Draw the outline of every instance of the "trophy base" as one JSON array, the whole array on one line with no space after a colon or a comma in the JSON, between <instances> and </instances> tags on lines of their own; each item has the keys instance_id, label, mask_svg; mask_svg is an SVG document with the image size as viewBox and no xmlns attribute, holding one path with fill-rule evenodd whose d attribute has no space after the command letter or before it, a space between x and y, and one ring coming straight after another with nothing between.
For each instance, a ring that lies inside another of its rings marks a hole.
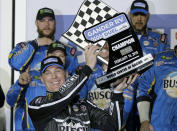
<instances>
[{"instance_id":1,"label":"trophy base","mask_svg":"<svg viewBox=\"0 0 177 131\"><path fill-rule=\"evenodd\" d=\"M116 80L126 77L134 73L138 73L141 74L151 67L153 64L153 56L150 54L148 54L144 56L137 60L136 60L129 64L114 71L106 74L107 75L104 75L96 79L95 82L98 87L103 89L104 88L110 88L110 84Z\"/></svg>"}]
</instances>

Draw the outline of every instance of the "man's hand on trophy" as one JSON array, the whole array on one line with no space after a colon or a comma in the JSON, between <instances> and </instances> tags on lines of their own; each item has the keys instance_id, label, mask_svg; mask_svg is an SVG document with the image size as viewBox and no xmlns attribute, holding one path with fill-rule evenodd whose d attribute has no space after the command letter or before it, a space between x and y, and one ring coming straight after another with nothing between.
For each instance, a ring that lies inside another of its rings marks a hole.
<instances>
[{"instance_id":1,"label":"man's hand on trophy","mask_svg":"<svg viewBox=\"0 0 177 131\"><path fill-rule=\"evenodd\" d=\"M96 57L98 54L97 49L98 51L99 47L94 45L89 45L85 47L85 55L86 65L87 65L92 69L93 69L97 61L97 57Z\"/></svg>"},{"instance_id":2,"label":"man's hand on trophy","mask_svg":"<svg viewBox=\"0 0 177 131\"><path fill-rule=\"evenodd\" d=\"M123 92L123 90L127 88L134 82L135 82L135 81L139 76L139 74L133 74L129 76L118 80L113 83L112 82L112 86L115 87L114 90L114 91L119 92Z\"/></svg>"},{"instance_id":3,"label":"man's hand on trophy","mask_svg":"<svg viewBox=\"0 0 177 131\"><path fill-rule=\"evenodd\" d=\"M109 60L109 49L107 41L99 53L99 57L100 56L106 60Z\"/></svg>"}]
</instances>

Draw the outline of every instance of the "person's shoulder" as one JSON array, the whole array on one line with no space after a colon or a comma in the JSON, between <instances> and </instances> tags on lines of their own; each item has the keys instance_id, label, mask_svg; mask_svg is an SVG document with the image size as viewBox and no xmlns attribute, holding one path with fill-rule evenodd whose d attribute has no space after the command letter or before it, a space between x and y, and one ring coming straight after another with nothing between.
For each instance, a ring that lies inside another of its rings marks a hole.
<instances>
[{"instance_id":1,"label":"person's shoulder","mask_svg":"<svg viewBox=\"0 0 177 131\"><path fill-rule=\"evenodd\" d=\"M16 44L19 45L22 47L24 47L29 43L36 43L36 39L32 40L23 41Z\"/></svg>"}]
</instances>

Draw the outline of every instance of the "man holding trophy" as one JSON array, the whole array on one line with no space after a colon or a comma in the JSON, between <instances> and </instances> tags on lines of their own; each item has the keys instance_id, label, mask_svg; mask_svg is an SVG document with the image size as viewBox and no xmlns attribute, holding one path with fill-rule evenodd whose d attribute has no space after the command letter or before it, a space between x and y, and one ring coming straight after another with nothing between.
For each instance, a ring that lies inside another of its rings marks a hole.
<instances>
[{"instance_id":1,"label":"man holding trophy","mask_svg":"<svg viewBox=\"0 0 177 131\"><path fill-rule=\"evenodd\" d=\"M91 75L90 79L80 93L82 97L87 97L93 102L103 109L109 107L110 88L115 85L111 83L113 83L119 79L123 78L138 72L140 74L150 67L153 63L153 58L151 54L149 54L143 57L143 52L136 34L129 21L127 17L124 13L119 13L107 5L97 0L87 0L81 7L72 25L68 31L63 35L68 39L74 42L80 47L84 49L85 44L94 44L99 45L103 48L98 58L102 63L102 67L98 66L95 67L95 72ZM128 99L132 99L133 90L131 86L124 92L124 96ZM125 122L128 115L128 111L131 109L127 109L124 111L128 110L127 113L124 113ZM125 108L131 108L129 104L133 105L128 100L127 107L125 104ZM103 46L107 41L107 50ZM109 53L109 57L105 57L106 51ZM87 17L90 18L86 21L83 19ZM97 86L95 86L94 81L95 81ZM97 87L103 88L101 90ZM104 40L103 45L101 42ZM81 23L77 22L81 20ZM102 5L102 9L100 8Z\"/></svg>"}]
</instances>

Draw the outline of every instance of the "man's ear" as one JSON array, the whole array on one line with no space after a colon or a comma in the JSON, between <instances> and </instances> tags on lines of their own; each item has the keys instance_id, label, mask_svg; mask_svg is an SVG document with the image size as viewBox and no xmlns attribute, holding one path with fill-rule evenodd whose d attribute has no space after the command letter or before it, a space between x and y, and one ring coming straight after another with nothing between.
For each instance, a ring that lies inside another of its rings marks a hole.
<instances>
[{"instance_id":1,"label":"man's ear","mask_svg":"<svg viewBox=\"0 0 177 131\"><path fill-rule=\"evenodd\" d=\"M40 79L44 84L44 82L41 74Z\"/></svg>"},{"instance_id":2,"label":"man's ear","mask_svg":"<svg viewBox=\"0 0 177 131\"><path fill-rule=\"evenodd\" d=\"M147 21L148 21L150 17L150 13L148 13L147 17Z\"/></svg>"},{"instance_id":3,"label":"man's ear","mask_svg":"<svg viewBox=\"0 0 177 131\"><path fill-rule=\"evenodd\" d=\"M175 55L177 58L177 44L174 48Z\"/></svg>"},{"instance_id":4,"label":"man's ear","mask_svg":"<svg viewBox=\"0 0 177 131\"><path fill-rule=\"evenodd\" d=\"M36 19L35 24L37 27L37 21Z\"/></svg>"},{"instance_id":5,"label":"man's ear","mask_svg":"<svg viewBox=\"0 0 177 131\"><path fill-rule=\"evenodd\" d=\"M128 17L130 18L131 14L130 15L130 10L128 13Z\"/></svg>"}]
</instances>

